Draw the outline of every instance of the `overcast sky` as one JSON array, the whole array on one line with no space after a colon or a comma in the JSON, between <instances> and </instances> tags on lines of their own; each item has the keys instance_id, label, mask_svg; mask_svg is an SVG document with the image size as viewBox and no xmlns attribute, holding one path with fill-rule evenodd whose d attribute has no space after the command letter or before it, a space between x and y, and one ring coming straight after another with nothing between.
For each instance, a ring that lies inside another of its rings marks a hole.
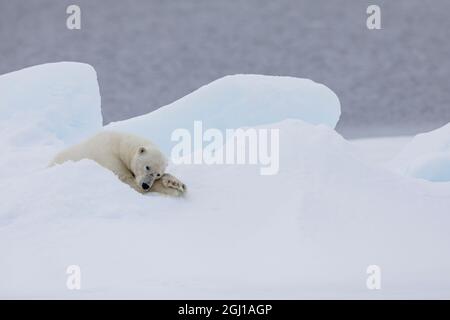
<instances>
[{"instance_id":1,"label":"overcast sky","mask_svg":"<svg viewBox=\"0 0 450 320\"><path fill-rule=\"evenodd\" d=\"M252 0L135 0L131 1L117 0L76 1L54 0L0 0L0 74L37 64L67 60L85 62L94 66L98 74L102 97L102 109L105 123L146 113L175 100L211 81L228 74L245 73L294 76L308 78L325 84L337 93L341 101L343 112L338 130L347 137L410 134L432 129L450 122L450 18L450 0L435 0L427 2L420 0L373 1L357 0L280 0L274 1ZM78 4L82 9L82 30L67 30L66 25L66 9L69 4ZM366 26L366 9L369 4L380 4L382 30L368 30Z\"/></svg>"}]
</instances>

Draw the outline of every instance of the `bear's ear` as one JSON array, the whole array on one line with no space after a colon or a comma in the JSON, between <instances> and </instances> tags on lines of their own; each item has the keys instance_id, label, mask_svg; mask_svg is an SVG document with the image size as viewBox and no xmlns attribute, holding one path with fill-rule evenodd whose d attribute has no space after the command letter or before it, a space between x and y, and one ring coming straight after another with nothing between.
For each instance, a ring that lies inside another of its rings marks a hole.
<instances>
[{"instance_id":1,"label":"bear's ear","mask_svg":"<svg viewBox=\"0 0 450 320\"><path fill-rule=\"evenodd\" d=\"M138 152L140 154L144 154L146 152L146 148L144 147L139 147Z\"/></svg>"}]
</instances>

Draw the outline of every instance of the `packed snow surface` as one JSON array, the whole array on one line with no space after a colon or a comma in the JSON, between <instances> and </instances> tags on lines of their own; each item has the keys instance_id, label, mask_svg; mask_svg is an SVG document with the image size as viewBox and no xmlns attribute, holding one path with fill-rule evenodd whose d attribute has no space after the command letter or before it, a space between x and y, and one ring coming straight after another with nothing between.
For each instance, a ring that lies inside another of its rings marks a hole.
<instances>
[{"instance_id":1,"label":"packed snow surface","mask_svg":"<svg viewBox=\"0 0 450 320\"><path fill-rule=\"evenodd\" d=\"M7 151L0 169L0 298L186 298L424 298L450 298L450 232L450 183L436 183L405 177L392 172L363 156L360 149L344 139L327 124L316 125L300 120L273 118L262 115L268 124L257 127L280 129L280 169L277 175L262 176L256 165L172 165L168 170L188 185L186 197L174 198L153 194L143 196L119 181L114 175L88 160L47 168L47 164L56 151L68 144L59 131L68 132L72 123L86 123L101 116L99 105L92 105L93 110L68 111L63 123L51 124L45 129L30 122L20 122L13 111L22 112L22 98L10 96L8 121L1 128L9 135L0 137L0 148ZM165 108L170 117L145 116L122 124L127 129L138 123L138 131L146 129L146 118L151 132L156 117L163 122L161 128L170 127L169 122L178 118L176 104ZM368 290L366 269L371 265L378 265L382 271L382 290ZM66 268L74 264L81 268L81 290L68 290ZM17 147L15 137L23 138L15 129L22 126L31 135L35 130L48 139L31 140L22 147ZM36 70L53 69L54 64L24 71L17 79L0 77L0 84L11 86L22 77L32 78ZM38 79L44 91L60 80L44 72ZM90 70L83 65L59 64L61 79L71 69ZM224 125L251 127L237 113L234 124L229 117ZM69 110L80 97L72 95L59 100L61 108L67 103ZM85 83L94 82L95 73L87 71L79 81ZM50 117L54 109L42 108L38 119ZM95 84L90 97L85 96L86 101L99 101ZM64 92L75 92L78 82L68 82ZM80 126L77 135L88 134L93 126ZM233 102L233 97L222 96L224 108ZM222 102L217 96L213 109L219 110ZM247 99L244 89L235 99ZM203 88L205 97L214 97L213 93ZM249 91L250 97L257 97L258 92ZM306 82L304 90L315 88ZM232 77L227 80L234 88Z\"/></svg>"},{"instance_id":2,"label":"packed snow surface","mask_svg":"<svg viewBox=\"0 0 450 320\"><path fill-rule=\"evenodd\" d=\"M413 177L437 182L450 181L450 122L449 124L430 132L420 134L414 137L410 143L406 145L402 151L394 158L390 165L395 170L405 175Z\"/></svg>"},{"instance_id":3,"label":"packed snow surface","mask_svg":"<svg viewBox=\"0 0 450 320\"><path fill-rule=\"evenodd\" d=\"M27 146L39 143L54 143L57 139L68 143L72 143L95 132L102 124L102 118L100 111L100 94L95 70L91 66L84 64L63 62L35 66L0 76L0 134L3 139L9 139L16 146Z\"/></svg>"},{"instance_id":4,"label":"packed snow surface","mask_svg":"<svg viewBox=\"0 0 450 320\"><path fill-rule=\"evenodd\" d=\"M148 114L127 120L109 124L106 128L134 133L148 138L152 140L168 153L173 145L171 141L171 133L178 128L189 129L192 133L194 121L201 120L205 129L212 128L223 130L267 124L290 118L302 120L312 124L324 124L334 129L338 121L341 113L339 98L327 87L309 80L291 77L252 75L233 75L221 78L168 105Z\"/></svg>"}]
</instances>

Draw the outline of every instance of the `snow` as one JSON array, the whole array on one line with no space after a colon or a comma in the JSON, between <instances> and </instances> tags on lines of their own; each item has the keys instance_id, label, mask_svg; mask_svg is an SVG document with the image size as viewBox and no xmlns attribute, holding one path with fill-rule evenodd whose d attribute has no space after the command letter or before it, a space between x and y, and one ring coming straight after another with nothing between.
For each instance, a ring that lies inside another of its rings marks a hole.
<instances>
[{"instance_id":1,"label":"snow","mask_svg":"<svg viewBox=\"0 0 450 320\"><path fill-rule=\"evenodd\" d=\"M396 157L391 161L390 166L393 170L405 175L416 178L437 182L450 181L450 123L446 125L430 132L420 134L414 137L410 143L406 145Z\"/></svg>"},{"instance_id":2,"label":"snow","mask_svg":"<svg viewBox=\"0 0 450 320\"><path fill-rule=\"evenodd\" d=\"M387 165L399 152L406 145L411 141L412 137L408 136L397 136L393 137L362 138L351 140L352 145L356 148L362 157L367 161L369 161L375 164L383 165Z\"/></svg>"},{"instance_id":3,"label":"snow","mask_svg":"<svg viewBox=\"0 0 450 320\"><path fill-rule=\"evenodd\" d=\"M0 157L0 179L16 176L19 171L24 176L47 166L50 154L63 147L79 141L93 134L102 128L102 118L100 110L100 96L96 73L92 66L86 64L70 62L60 62L34 66L0 76L0 145L2 149L2 157Z\"/></svg>"},{"instance_id":4,"label":"snow","mask_svg":"<svg viewBox=\"0 0 450 320\"><path fill-rule=\"evenodd\" d=\"M106 128L132 133L149 138L160 146L164 152L169 153L174 143L170 141L171 133L178 128L186 128L192 132L194 120L202 120L204 128L216 128L220 130L240 128L272 123L290 118L299 119L314 124L324 124L334 128L338 121L341 113L339 99L327 86L309 80L291 77L252 75L234 75L221 78L168 105L148 114L131 119L109 124Z\"/></svg>"},{"instance_id":5,"label":"snow","mask_svg":"<svg viewBox=\"0 0 450 320\"><path fill-rule=\"evenodd\" d=\"M102 119L100 111L100 95L95 71L90 65L70 62L62 62L35 66L0 76L0 135L2 139L10 139L11 144L18 146L53 143L57 140L72 143L97 131L102 125ZM11 124L19 124L14 128Z\"/></svg>"},{"instance_id":6,"label":"snow","mask_svg":"<svg viewBox=\"0 0 450 320\"><path fill-rule=\"evenodd\" d=\"M14 139L0 139L0 148L12 150L10 167L0 166L2 203L0 209L0 298L47 298L80 299L111 298L225 299L330 298L450 298L450 258L448 254L450 217L450 183L433 183L401 176L380 165L370 154L384 151L382 145L392 146L388 140L367 148L360 148L364 143L347 141L326 124L314 125L298 119L277 119L256 128L280 129L280 169L277 175L263 176L255 165L171 165L169 171L187 183L189 192L182 199L151 194L143 196L120 182L114 175L88 160L49 168L42 167L64 143L59 140L36 153L37 144L15 149ZM382 272L382 289L373 291L366 289L366 270L369 265L380 265ZM81 290L68 290L66 268L77 264L81 269ZM16 162L26 163L30 168L7 174ZM2 130L11 132L19 123L8 122ZM146 116L129 121L144 127ZM80 112L76 117L80 122L87 121ZM150 128L154 118L148 116ZM235 120L241 125L241 117Z\"/></svg>"}]
</instances>

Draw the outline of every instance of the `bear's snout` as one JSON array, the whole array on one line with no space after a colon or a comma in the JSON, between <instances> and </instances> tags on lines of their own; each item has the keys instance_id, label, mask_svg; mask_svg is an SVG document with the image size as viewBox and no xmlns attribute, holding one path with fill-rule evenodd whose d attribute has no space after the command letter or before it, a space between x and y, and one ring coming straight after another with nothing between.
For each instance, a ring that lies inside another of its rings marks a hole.
<instances>
[{"instance_id":1,"label":"bear's snout","mask_svg":"<svg viewBox=\"0 0 450 320\"><path fill-rule=\"evenodd\" d=\"M151 187L146 183L142 183L142 188L145 190L149 189Z\"/></svg>"}]
</instances>

